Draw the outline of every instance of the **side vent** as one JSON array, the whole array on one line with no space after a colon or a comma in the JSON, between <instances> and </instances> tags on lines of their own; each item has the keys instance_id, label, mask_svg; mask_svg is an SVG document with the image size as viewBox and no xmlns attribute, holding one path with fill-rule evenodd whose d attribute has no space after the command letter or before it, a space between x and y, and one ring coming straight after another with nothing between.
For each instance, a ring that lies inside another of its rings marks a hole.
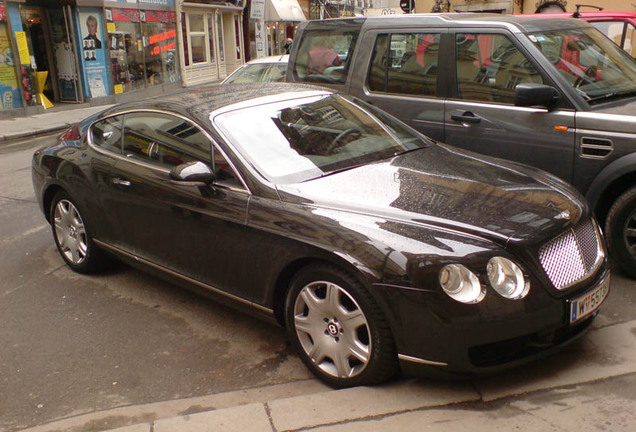
<instances>
[{"instance_id":1,"label":"side vent","mask_svg":"<svg viewBox=\"0 0 636 432\"><path fill-rule=\"evenodd\" d=\"M609 155L613 152L614 148L612 140L600 138L582 137L581 140L581 147L580 151L582 156L592 158L603 158Z\"/></svg>"}]
</instances>

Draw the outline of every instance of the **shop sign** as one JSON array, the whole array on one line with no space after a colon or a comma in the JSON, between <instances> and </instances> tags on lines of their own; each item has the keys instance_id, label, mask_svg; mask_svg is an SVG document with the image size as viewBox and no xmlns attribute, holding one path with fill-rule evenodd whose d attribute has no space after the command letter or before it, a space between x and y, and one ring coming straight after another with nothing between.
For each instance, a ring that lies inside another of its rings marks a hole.
<instances>
[{"instance_id":1,"label":"shop sign","mask_svg":"<svg viewBox=\"0 0 636 432\"><path fill-rule=\"evenodd\" d=\"M142 5L165 6L174 7L175 3L174 0L114 0L120 3L134 3L134 4L138 3Z\"/></svg>"},{"instance_id":2,"label":"shop sign","mask_svg":"<svg viewBox=\"0 0 636 432\"><path fill-rule=\"evenodd\" d=\"M250 19L259 20L264 20L265 14L265 0L251 0Z\"/></svg>"},{"instance_id":3,"label":"shop sign","mask_svg":"<svg viewBox=\"0 0 636 432\"><path fill-rule=\"evenodd\" d=\"M112 20L114 21L137 22L141 22L140 15L140 11L137 9L126 9L112 8Z\"/></svg>"},{"instance_id":4,"label":"shop sign","mask_svg":"<svg viewBox=\"0 0 636 432\"><path fill-rule=\"evenodd\" d=\"M7 18L5 6L3 0L0 0L0 21L5 21Z\"/></svg>"},{"instance_id":5,"label":"shop sign","mask_svg":"<svg viewBox=\"0 0 636 432\"><path fill-rule=\"evenodd\" d=\"M172 11L166 11L146 10L145 13L146 18L146 22L153 22L172 23L176 23L176 13Z\"/></svg>"}]
</instances>

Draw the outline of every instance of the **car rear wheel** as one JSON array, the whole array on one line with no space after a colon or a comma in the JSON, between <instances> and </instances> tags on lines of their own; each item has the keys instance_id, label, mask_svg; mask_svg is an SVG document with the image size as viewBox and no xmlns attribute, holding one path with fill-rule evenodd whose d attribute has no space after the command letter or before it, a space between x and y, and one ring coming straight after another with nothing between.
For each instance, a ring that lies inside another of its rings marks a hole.
<instances>
[{"instance_id":1,"label":"car rear wheel","mask_svg":"<svg viewBox=\"0 0 636 432\"><path fill-rule=\"evenodd\" d=\"M636 186L622 194L615 202L609 211L605 226L606 239L611 256L620 266L623 271L636 279Z\"/></svg>"},{"instance_id":2,"label":"car rear wheel","mask_svg":"<svg viewBox=\"0 0 636 432\"><path fill-rule=\"evenodd\" d=\"M89 273L98 269L101 265L100 258L103 259L97 248L94 244L85 223L84 219L77 206L67 193L62 191L57 194L53 199L50 211L50 218L54 239L58 250L60 254L69 267L80 273Z\"/></svg>"},{"instance_id":3,"label":"car rear wheel","mask_svg":"<svg viewBox=\"0 0 636 432\"><path fill-rule=\"evenodd\" d=\"M303 361L314 374L331 386L337 388L375 384L391 378L397 370L397 357L391 332L379 308L370 295L358 281L347 273L329 265L316 265L304 268L293 278L286 302L286 324L289 335L300 354Z\"/></svg>"}]
</instances>

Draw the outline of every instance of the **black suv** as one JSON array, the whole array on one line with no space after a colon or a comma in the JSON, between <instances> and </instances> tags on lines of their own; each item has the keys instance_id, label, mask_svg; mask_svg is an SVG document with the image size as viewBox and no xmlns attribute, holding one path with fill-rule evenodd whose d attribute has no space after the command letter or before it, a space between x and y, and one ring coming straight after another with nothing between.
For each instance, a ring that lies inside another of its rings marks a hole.
<instances>
[{"instance_id":1,"label":"black suv","mask_svg":"<svg viewBox=\"0 0 636 432\"><path fill-rule=\"evenodd\" d=\"M473 14L432 14L310 21L300 24L287 73L287 81L318 83L356 96L391 113L432 138L471 150L532 165L551 172L571 183L587 197L605 228L607 241L614 258L628 274L636 278L636 61L591 25L581 20L540 16L516 16Z\"/></svg>"}]
</instances>

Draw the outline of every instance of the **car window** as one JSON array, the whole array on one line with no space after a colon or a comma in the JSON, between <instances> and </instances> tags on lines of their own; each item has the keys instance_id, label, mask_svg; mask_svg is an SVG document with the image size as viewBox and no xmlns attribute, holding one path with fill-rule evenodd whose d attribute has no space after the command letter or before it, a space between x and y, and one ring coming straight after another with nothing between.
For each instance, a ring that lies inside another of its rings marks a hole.
<instances>
[{"instance_id":1,"label":"car window","mask_svg":"<svg viewBox=\"0 0 636 432\"><path fill-rule=\"evenodd\" d=\"M211 153L211 143L198 127L188 121L176 116L151 112L130 113L124 116L123 151L125 156L167 168L185 163L199 160L209 164Z\"/></svg>"},{"instance_id":2,"label":"car window","mask_svg":"<svg viewBox=\"0 0 636 432\"><path fill-rule=\"evenodd\" d=\"M615 42L619 46L621 47L633 57L636 56L636 34L634 25L628 22L612 21L600 21L590 23Z\"/></svg>"},{"instance_id":3,"label":"car window","mask_svg":"<svg viewBox=\"0 0 636 432\"><path fill-rule=\"evenodd\" d=\"M523 83L543 83L543 79L536 69L523 52L522 53L507 36L500 34L477 34L461 33L456 35L456 56L457 92L458 98L466 100L483 101L510 104L514 104L514 90L517 85Z\"/></svg>"},{"instance_id":4,"label":"car window","mask_svg":"<svg viewBox=\"0 0 636 432\"><path fill-rule=\"evenodd\" d=\"M114 116L94 123L91 127L90 139L93 144L105 150L120 154L121 154L121 138L122 116Z\"/></svg>"},{"instance_id":5,"label":"car window","mask_svg":"<svg viewBox=\"0 0 636 432\"><path fill-rule=\"evenodd\" d=\"M376 38L367 80L367 85L371 91L387 93L427 96L435 96L437 84L437 71L440 35L432 33L407 33L405 34L381 34Z\"/></svg>"},{"instance_id":6,"label":"car window","mask_svg":"<svg viewBox=\"0 0 636 432\"><path fill-rule=\"evenodd\" d=\"M312 30L304 33L298 51L294 68L294 72L300 81L324 83L345 83L347 77L349 61L352 57L353 51L357 38L358 32L354 31L330 29L331 30Z\"/></svg>"}]
</instances>

